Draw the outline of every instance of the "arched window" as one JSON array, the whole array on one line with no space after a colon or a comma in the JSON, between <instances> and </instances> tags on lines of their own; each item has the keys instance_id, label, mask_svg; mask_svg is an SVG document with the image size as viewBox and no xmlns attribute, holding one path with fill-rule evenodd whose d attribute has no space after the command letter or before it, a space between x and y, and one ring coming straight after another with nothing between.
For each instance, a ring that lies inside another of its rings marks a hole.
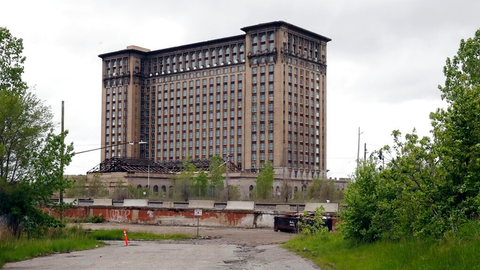
<instances>
[{"instance_id":1,"label":"arched window","mask_svg":"<svg viewBox=\"0 0 480 270\"><path fill-rule=\"evenodd\" d=\"M143 187L140 185L141 184L137 185L137 189L141 189Z\"/></svg>"},{"instance_id":2,"label":"arched window","mask_svg":"<svg viewBox=\"0 0 480 270\"><path fill-rule=\"evenodd\" d=\"M156 184L153 188L154 193L155 192L158 192L158 187Z\"/></svg>"},{"instance_id":3,"label":"arched window","mask_svg":"<svg viewBox=\"0 0 480 270\"><path fill-rule=\"evenodd\" d=\"M166 186L164 185L163 184L161 188L162 192L166 193Z\"/></svg>"}]
</instances>

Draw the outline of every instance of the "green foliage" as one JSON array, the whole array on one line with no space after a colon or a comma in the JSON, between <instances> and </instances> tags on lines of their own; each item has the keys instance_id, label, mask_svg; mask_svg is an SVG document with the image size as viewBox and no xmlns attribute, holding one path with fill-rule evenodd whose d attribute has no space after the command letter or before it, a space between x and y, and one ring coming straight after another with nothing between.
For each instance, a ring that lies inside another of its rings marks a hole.
<instances>
[{"instance_id":1,"label":"green foliage","mask_svg":"<svg viewBox=\"0 0 480 270\"><path fill-rule=\"evenodd\" d=\"M208 190L208 176L206 172L204 171L200 171L195 179L194 190L195 195L199 197L206 197Z\"/></svg>"},{"instance_id":2,"label":"green foliage","mask_svg":"<svg viewBox=\"0 0 480 270\"><path fill-rule=\"evenodd\" d=\"M0 28L0 214L7 217L9 227L18 238L23 227L29 235L41 233L44 227L57 226L57 222L40 211L36 206L48 206L50 197L58 190L68 187L69 182L63 179L63 168L71 161L73 146L64 144L66 132L55 136L50 129L53 127L51 111L35 95L28 91L27 85L22 80L24 57L22 56L23 46L22 40L13 37L6 28Z\"/></svg>"},{"instance_id":3,"label":"green foliage","mask_svg":"<svg viewBox=\"0 0 480 270\"><path fill-rule=\"evenodd\" d=\"M180 174L175 177L174 189L176 194L173 196L176 198L180 198L185 201L187 201L193 193L191 188L194 186L195 178L195 173L197 169L191 160L191 157L187 156L182 163L182 168Z\"/></svg>"},{"instance_id":4,"label":"green foliage","mask_svg":"<svg viewBox=\"0 0 480 270\"><path fill-rule=\"evenodd\" d=\"M149 189L144 187L142 188L138 188L131 185L128 185L127 188L129 196L130 196L135 199L141 199L146 197L150 195L150 191Z\"/></svg>"},{"instance_id":5,"label":"green foliage","mask_svg":"<svg viewBox=\"0 0 480 270\"><path fill-rule=\"evenodd\" d=\"M91 249L104 246L103 242L97 240L124 240L123 230L119 229L105 230L98 230L94 231L82 229L81 225L62 228L49 228L45 230L43 235L37 235L37 237L32 239L8 237L8 235L0 234L0 269L7 262L13 262L54 253L69 252L80 250ZM180 234L158 234L142 232L128 232L128 240L182 240L194 238L192 235Z\"/></svg>"},{"instance_id":6,"label":"green foliage","mask_svg":"<svg viewBox=\"0 0 480 270\"><path fill-rule=\"evenodd\" d=\"M270 161L267 161L261 170L255 182L256 184L255 190L256 194L256 197L260 199L266 199L272 196L272 187L274 179L274 173L273 166Z\"/></svg>"},{"instance_id":7,"label":"green foliage","mask_svg":"<svg viewBox=\"0 0 480 270\"><path fill-rule=\"evenodd\" d=\"M386 147L382 149L382 155L387 154L393 158L382 170L378 159L372 157L368 160L359 164L354 177L354 183L350 184L345 193L345 202L348 206L342 213L344 221L341 227L346 237L366 241L374 241L380 239L399 239L411 236L441 236L448 228L442 215L441 195L438 190L442 183L436 179L439 175L436 169L437 157L428 138L419 139L415 133L407 134L404 142L400 138L401 134L395 130L393 134L395 143L393 147Z\"/></svg>"},{"instance_id":8,"label":"green foliage","mask_svg":"<svg viewBox=\"0 0 480 270\"><path fill-rule=\"evenodd\" d=\"M441 162L439 167L444 183L439 191L446 203L445 214L451 217L451 223L460 223L467 219L476 218L480 207L480 152L480 28L472 39L461 40L458 52L452 59L448 58L444 68L445 86L438 86L442 93L442 97L449 106L445 109L439 109L430 115L432 122L435 147Z\"/></svg>"},{"instance_id":9,"label":"green foliage","mask_svg":"<svg viewBox=\"0 0 480 270\"><path fill-rule=\"evenodd\" d=\"M117 180L115 186L112 197L112 199L118 200L122 200L128 198L128 188L123 180Z\"/></svg>"},{"instance_id":10,"label":"green foliage","mask_svg":"<svg viewBox=\"0 0 480 270\"><path fill-rule=\"evenodd\" d=\"M99 215L93 215L89 217L85 218L78 218L72 219L68 218L64 218L64 221L70 223L102 223L105 221L102 215L101 214Z\"/></svg>"},{"instance_id":11,"label":"green foliage","mask_svg":"<svg viewBox=\"0 0 480 270\"><path fill-rule=\"evenodd\" d=\"M478 219L480 206L480 131L480 28L474 38L461 41L457 55L452 59L448 58L444 70L446 78L445 85L439 87L442 92L442 97L448 104L447 109L439 109L430 115L432 122L432 139L427 137L419 138L415 131L402 139L399 131L393 131L394 143L392 147L386 146L364 163L359 165L355 174L355 183L349 186L345 196L345 202L349 205L343 212L344 222L342 227L345 237L366 241L372 241L380 239L400 239L412 236L440 237L457 232L463 223ZM376 154L390 159L384 169L380 167Z\"/></svg>"},{"instance_id":12,"label":"green foliage","mask_svg":"<svg viewBox=\"0 0 480 270\"><path fill-rule=\"evenodd\" d=\"M335 188L335 183L331 180L327 180L320 178L314 178L312 182L308 185L307 190L307 198L312 200L324 202L328 200L332 202L337 202L343 199L343 193Z\"/></svg>"},{"instance_id":13,"label":"green foliage","mask_svg":"<svg viewBox=\"0 0 480 270\"><path fill-rule=\"evenodd\" d=\"M102 215L93 215L89 218L88 222L93 223L103 223L104 221L104 219Z\"/></svg>"},{"instance_id":14,"label":"green foliage","mask_svg":"<svg viewBox=\"0 0 480 270\"><path fill-rule=\"evenodd\" d=\"M108 190L106 185L101 179L101 175L99 174L95 174L89 182L88 189L88 196L93 198L97 198L106 197L108 194Z\"/></svg>"},{"instance_id":15,"label":"green foliage","mask_svg":"<svg viewBox=\"0 0 480 270\"><path fill-rule=\"evenodd\" d=\"M83 198L87 196L87 192L86 183L85 179L81 178L83 179L71 179L72 183L71 187L67 189L65 194L67 198L68 197L72 197Z\"/></svg>"},{"instance_id":16,"label":"green foliage","mask_svg":"<svg viewBox=\"0 0 480 270\"><path fill-rule=\"evenodd\" d=\"M324 223L322 218L323 216L324 210L323 206L316 208L316 209L313 217L309 216L307 212L305 210L302 216L301 221L298 222L297 225L301 233L302 234L308 236L314 236L319 235L326 234L330 233L327 227L323 226Z\"/></svg>"},{"instance_id":17,"label":"green foliage","mask_svg":"<svg viewBox=\"0 0 480 270\"><path fill-rule=\"evenodd\" d=\"M11 182L19 181L22 176L30 173L29 160L33 152L39 151L42 143L41 139L45 137L49 129L53 126L51 122L52 115L47 107L43 106L42 102L36 98L34 94L27 92L18 93L4 89L0 89L0 181Z\"/></svg>"},{"instance_id":18,"label":"green foliage","mask_svg":"<svg viewBox=\"0 0 480 270\"><path fill-rule=\"evenodd\" d=\"M63 143L64 137L66 133L59 135L48 134L47 138L38 141L40 152L35 152L30 155L27 166L30 169L28 174L22 175L19 181L8 183L2 183L0 191L0 215L7 215L9 222L9 226L13 231L16 236L20 236L22 226L30 234L34 233L33 227L37 227L40 231L45 227L58 225L52 218L42 213L36 206L50 206L50 198L60 187L64 185L62 176L64 170L58 165L62 162L66 165L70 163L72 147L66 147ZM66 154L62 155L60 151L62 147L67 149Z\"/></svg>"},{"instance_id":19,"label":"green foliage","mask_svg":"<svg viewBox=\"0 0 480 270\"><path fill-rule=\"evenodd\" d=\"M182 240L191 239L193 236L185 234L159 234L144 232L139 232L127 231L127 236L129 240ZM90 236L98 240L124 240L124 234L122 229L111 229L107 230L95 230L91 232Z\"/></svg>"},{"instance_id":20,"label":"green foliage","mask_svg":"<svg viewBox=\"0 0 480 270\"><path fill-rule=\"evenodd\" d=\"M23 82L21 77L24 71L23 65L26 58L22 55L24 47L23 46L23 40L13 37L9 30L3 27L0 27L0 89L5 90L19 92L24 91L27 87L26 83Z\"/></svg>"},{"instance_id":21,"label":"green foliage","mask_svg":"<svg viewBox=\"0 0 480 270\"><path fill-rule=\"evenodd\" d=\"M7 262L12 262L25 260L30 258L54 253L65 252L69 252L79 250L91 249L100 246L106 245L89 236L87 232L79 227L72 227L70 228L52 228L45 230L43 235L38 235L39 238L32 239L20 238L20 239L4 236L0 241L0 268Z\"/></svg>"},{"instance_id":22,"label":"green foliage","mask_svg":"<svg viewBox=\"0 0 480 270\"><path fill-rule=\"evenodd\" d=\"M208 175L209 187L211 195L211 197L215 197L218 193L220 191L224 188L224 178L223 173L224 175L226 171L226 167L224 161L220 156L216 155L211 158L210 163Z\"/></svg>"},{"instance_id":23,"label":"green foliage","mask_svg":"<svg viewBox=\"0 0 480 270\"><path fill-rule=\"evenodd\" d=\"M297 237L287 242L284 247L312 261L323 269L351 270L375 270L392 269L405 270L428 269L451 269L455 270L468 269L480 269L480 258L477 254L480 250L480 239L479 235L480 227L478 222L469 222L460 228L460 233L436 240L429 238L410 238L399 241L379 241L372 243L359 242L351 239L347 239L340 233L306 237L304 236Z\"/></svg>"},{"instance_id":24,"label":"green foliage","mask_svg":"<svg viewBox=\"0 0 480 270\"><path fill-rule=\"evenodd\" d=\"M241 195L240 190L238 186L230 185L229 186L229 194L230 200L236 201L234 200L239 200Z\"/></svg>"}]
</instances>

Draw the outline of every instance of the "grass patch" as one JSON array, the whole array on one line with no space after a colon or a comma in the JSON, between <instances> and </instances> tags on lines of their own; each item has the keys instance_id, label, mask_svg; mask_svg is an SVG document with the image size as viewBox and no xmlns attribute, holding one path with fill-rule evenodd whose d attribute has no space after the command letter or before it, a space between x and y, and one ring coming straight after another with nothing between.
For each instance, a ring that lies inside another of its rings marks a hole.
<instances>
[{"instance_id":1,"label":"grass patch","mask_svg":"<svg viewBox=\"0 0 480 270\"><path fill-rule=\"evenodd\" d=\"M7 262L12 262L19 261L48 254L68 252L80 250L91 249L100 246L104 246L105 244L89 236L84 230L79 227L72 227L70 228L63 228L49 229L43 237L39 239L31 239L23 238L19 239L6 235L2 235L2 239L0 239L0 268Z\"/></svg>"},{"instance_id":2,"label":"grass patch","mask_svg":"<svg viewBox=\"0 0 480 270\"><path fill-rule=\"evenodd\" d=\"M97 230L93 231L84 229L79 226L73 226L75 227L48 229L44 236L38 239L28 239L24 237L17 239L5 233L0 234L0 269L6 262L14 262L45 255L56 253L62 253L90 249L106 245L100 240L124 240L123 230L119 229L105 230ZM181 240L194 238L192 235L180 234L159 234L140 232L128 232L128 240Z\"/></svg>"},{"instance_id":3,"label":"grass patch","mask_svg":"<svg viewBox=\"0 0 480 270\"><path fill-rule=\"evenodd\" d=\"M194 237L192 235L182 234L159 234L143 232L137 232L127 231L128 240L181 240L190 239ZM90 236L98 240L124 240L124 234L122 229L110 229L108 230L95 230L90 232Z\"/></svg>"},{"instance_id":4,"label":"grass patch","mask_svg":"<svg viewBox=\"0 0 480 270\"><path fill-rule=\"evenodd\" d=\"M393 269L411 270L424 269L447 269L451 270L462 269L480 269L480 233L479 224L469 224L460 233L439 240L425 239L410 239L398 242L390 242L360 243L343 239L342 234L333 234L311 237L300 236L287 242L284 247L302 256L311 260L325 270L330 269L347 270L354 269L358 270Z\"/></svg>"}]
</instances>

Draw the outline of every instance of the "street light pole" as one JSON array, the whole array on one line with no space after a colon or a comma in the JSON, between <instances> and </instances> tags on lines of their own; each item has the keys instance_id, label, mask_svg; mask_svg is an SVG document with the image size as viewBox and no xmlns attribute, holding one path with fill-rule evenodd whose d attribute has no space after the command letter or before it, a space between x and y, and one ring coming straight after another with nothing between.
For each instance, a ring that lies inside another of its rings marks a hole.
<instances>
[{"instance_id":1,"label":"street light pole","mask_svg":"<svg viewBox=\"0 0 480 270\"><path fill-rule=\"evenodd\" d=\"M226 168L226 173L225 178L227 190L227 201L231 200L230 199L230 193L229 182L228 175L229 167L230 155L227 155Z\"/></svg>"},{"instance_id":2,"label":"street light pole","mask_svg":"<svg viewBox=\"0 0 480 270\"><path fill-rule=\"evenodd\" d=\"M364 133L362 132L360 132L360 126L358 129L358 144L357 148L358 146L357 155L357 165L359 161L360 145L360 135Z\"/></svg>"}]
</instances>

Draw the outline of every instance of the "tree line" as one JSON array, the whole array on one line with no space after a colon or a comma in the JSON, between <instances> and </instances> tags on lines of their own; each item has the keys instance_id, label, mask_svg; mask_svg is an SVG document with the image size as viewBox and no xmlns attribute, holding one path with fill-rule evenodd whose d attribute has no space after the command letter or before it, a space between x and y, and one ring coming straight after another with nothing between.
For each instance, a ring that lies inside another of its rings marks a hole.
<instances>
[{"instance_id":1,"label":"tree line","mask_svg":"<svg viewBox=\"0 0 480 270\"><path fill-rule=\"evenodd\" d=\"M210 159L209 169L205 171L196 167L189 156L182 162L179 174L172 176L172 185L165 190L149 187L133 186L120 179L109 186L101 180L101 174L94 175L87 185L86 176L76 180L72 187L66 190L66 196L79 198L108 197L119 200L129 198L148 198L154 200L182 200L186 201L190 199L210 199L223 201L240 199L273 202L304 201L308 200L325 202L327 200L338 203L343 197L343 191L337 188L332 180L315 179L303 190L294 191L290 185L282 185L280 194L275 193L273 188L274 178L274 170L270 161L263 165L253 186L253 190L249 190L250 194L242 198L240 187L232 184L227 185L226 172L226 162L218 154Z\"/></svg>"}]
</instances>

